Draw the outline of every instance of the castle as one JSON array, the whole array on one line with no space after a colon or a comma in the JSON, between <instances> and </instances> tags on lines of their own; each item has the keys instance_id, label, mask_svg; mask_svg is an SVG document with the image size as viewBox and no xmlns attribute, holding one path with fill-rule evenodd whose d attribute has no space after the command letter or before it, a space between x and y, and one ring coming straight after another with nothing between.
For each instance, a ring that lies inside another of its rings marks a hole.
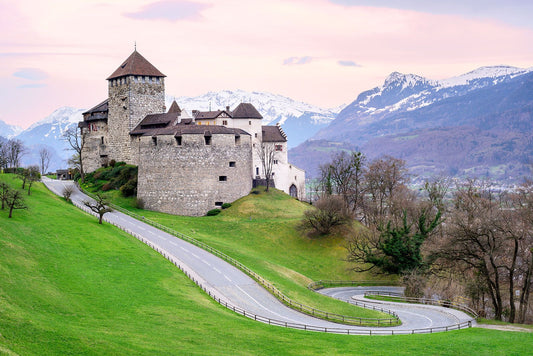
<instances>
[{"instance_id":1,"label":"castle","mask_svg":"<svg viewBox=\"0 0 533 356\"><path fill-rule=\"evenodd\" d=\"M253 186L265 182L265 169L271 168L271 185L299 199L303 199L305 192L305 172L288 162L286 136L280 126L263 126L261 115L251 103L242 103L232 110L228 107L222 110L210 111L193 110L190 114L174 101L166 113L164 75L136 50L108 77L108 99L83 113L83 121L78 124L84 139L82 154L85 171L90 172L108 164L112 160L121 161L138 166L138 181L137 196L143 203L146 209L181 215L200 216L210 210L249 194ZM270 160L271 164L262 164Z\"/></svg>"}]
</instances>

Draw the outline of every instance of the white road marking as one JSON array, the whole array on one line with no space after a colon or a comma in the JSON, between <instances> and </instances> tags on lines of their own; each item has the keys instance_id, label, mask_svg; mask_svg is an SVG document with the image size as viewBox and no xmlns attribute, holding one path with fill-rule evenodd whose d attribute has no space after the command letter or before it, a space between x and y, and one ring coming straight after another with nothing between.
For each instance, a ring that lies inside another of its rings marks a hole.
<instances>
[{"instance_id":1,"label":"white road marking","mask_svg":"<svg viewBox=\"0 0 533 356\"><path fill-rule=\"evenodd\" d=\"M190 252L187 248L180 246L181 249L187 252Z\"/></svg>"},{"instance_id":2,"label":"white road marking","mask_svg":"<svg viewBox=\"0 0 533 356\"><path fill-rule=\"evenodd\" d=\"M198 259L200 259L200 257L194 253L191 253L192 256Z\"/></svg>"},{"instance_id":3,"label":"white road marking","mask_svg":"<svg viewBox=\"0 0 533 356\"><path fill-rule=\"evenodd\" d=\"M175 246L177 246L177 243L173 241L170 241L170 245L171 244Z\"/></svg>"},{"instance_id":4,"label":"white road marking","mask_svg":"<svg viewBox=\"0 0 533 356\"><path fill-rule=\"evenodd\" d=\"M229 282L233 282L232 281L228 276L224 275L223 275L225 279L229 281Z\"/></svg>"},{"instance_id":5,"label":"white road marking","mask_svg":"<svg viewBox=\"0 0 533 356\"><path fill-rule=\"evenodd\" d=\"M223 273L217 268L215 266L213 269L217 272L221 274Z\"/></svg>"},{"instance_id":6,"label":"white road marking","mask_svg":"<svg viewBox=\"0 0 533 356\"><path fill-rule=\"evenodd\" d=\"M204 259L200 260L207 265L211 267L211 264L205 260Z\"/></svg>"}]
</instances>

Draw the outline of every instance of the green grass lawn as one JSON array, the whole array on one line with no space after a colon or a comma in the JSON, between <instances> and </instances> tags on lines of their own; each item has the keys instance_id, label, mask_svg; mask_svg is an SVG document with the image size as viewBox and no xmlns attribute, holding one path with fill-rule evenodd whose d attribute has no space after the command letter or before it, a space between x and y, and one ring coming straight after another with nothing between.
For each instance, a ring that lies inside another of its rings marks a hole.
<instances>
[{"instance_id":1,"label":"green grass lawn","mask_svg":"<svg viewBox=\"0 0 533 356\"><path fill-rule=\"evenodd\" d=\"M48 192L41 184L36 184L31 197L26 198L30 209L15 212L13 219L7 219L7 211L0 211L0 353L26 355L133 355L191 354L200 355L334 355L349 354L380 355L384 354L405 355L425 354L440 355L522 355L531 353L533 334L479 329L473 329L428 335L415 335L378 337L337 335L292 330L258 323L231 312L213 301L168 261L135 239L108 224L98 225L97 220ZM0 174L0 180L19 186L10 176Z\"/></svg>"},{"instance_id":2,"label":"green grass lawn","mask_svg":"<svg viewBox=\"0 0 533 356\"><path fill-rule=\"evenodd\" d=\"M225 209L218 216L194 217L178 216L139 209L135 209L134 198L123 198L118 191L106 193L111 200L118 205L205 243L234 258L271 282L286 295L294 300L321 310L356 317L377 318L390 318L390 315L357 307L322 295L307 289L307 285L313 281L324 279L335 280L363 280L376 279L375 276L353 272L350 264L345 261L346 256L345 241L341 236L311 239L299 232L296 227L305 210L311 208L308 204L300 202L278 190L272 189L267 194L263 189L259 195L251 194L236 201L229 209Z\"/></svg>"}]
</instances>

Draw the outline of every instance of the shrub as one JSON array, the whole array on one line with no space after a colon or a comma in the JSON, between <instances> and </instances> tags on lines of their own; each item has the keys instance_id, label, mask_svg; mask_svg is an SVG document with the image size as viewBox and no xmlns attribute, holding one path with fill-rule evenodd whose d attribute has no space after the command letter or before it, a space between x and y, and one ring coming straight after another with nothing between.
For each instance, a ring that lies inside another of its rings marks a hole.
<instances>
[{"instance_id":1,"label":"shrub","mask_svg":"<svg viewBox=\"0 0 533 356\"><path fill-rule=\"evenodd\" d=\"M137 189L137 179L136 177L129 180L123 185L120 188L121 194L125 197L136 195Z\"/></svg>"},{"instance_id":2,"label":"shrub","mask_svg":"<svg viewBox=\"0 0 533 356\"><path fill-rule=\"evenodd\" d=\"M207 212L206 216L213 216L218 215L221 211L221 209L212 209Z\"/></svg>"},{"instance_id":3,"label":"shrub","mask_svg":"<svg viewBox=\"0 0 533 356\"><path fill-rule=\"evenodd\" d=\"M107 183L105 184L101 187L102 192L103 191L108 191L112 189L114 187L109 183Z\"/></svg>"},{"instance_id":4,"label":"shrub","mask_svg":"<svg viewBox=\"0 0 533 356\"><path fill-rule=\"evenodd\" d=\"M135 201L135 207L138 209L144 209L144 207L145 205L143 200L139 198L136 198Z\"/></svg>"},{"instance_id":5,"label":"shrub","mask_svg":"<svg viewBox=\"0 0 533 356\"><path fill-rule=\"evenodd\" d=\"M223 203L221 206L222 209L226 209L230 207L231 207L231 203Z\"/></svg>"},{"instance_id":6,"label":"shrub","mask_svg":"<svg viewBox=\"0 0 533 356\"><path fill-rule=\"evenodd\" d=\"M74 191L74 187L71 185L67 185L69 186L65 186L62 193L63 195L63 196L67 202L71 202L71 196Z\"/></svg>"},{"instance_id":7,"label":"shrub","mask_svg":"<svg viewBox=\"0 0 533 356\"><path fill-rule=\"evenodd\" d=\"M116 164L116 160L112 159L111 159L109 163L110 168L111 167L114 167Z\"/></svg>"},{"instance_id":8,"label":"shrub","mask_svg":"<svg viewBox=\"0 0 533 356\"><path fill-rule=\"evenodd\" d=\"M311 237L330 234L335 229L350 225L351 220L351 216L341 196L325 196L317 201L314 207L304 212L304 216L300 223L300 228L305 231L307 231L309 236Z\"/></svg>"},{"instance_id":9,"label":"shrub","mask_svg":"<svg viewBox=\"0 0 533 356\"><path fill-rule=\"evenodd\" d=\"M252 189L251 194L258 195L260 194L260 191L258 190L253 190Z\"/></svg>"}]
</instances>

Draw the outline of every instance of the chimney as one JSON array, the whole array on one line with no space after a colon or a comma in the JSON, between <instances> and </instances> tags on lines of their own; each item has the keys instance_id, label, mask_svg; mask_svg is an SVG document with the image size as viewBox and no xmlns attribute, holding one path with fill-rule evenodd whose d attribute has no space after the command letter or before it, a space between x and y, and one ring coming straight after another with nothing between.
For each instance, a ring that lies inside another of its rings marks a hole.
<instances>
[{"instance_id":1,"label":"chimney","mask_svg":"<svg viewBox=\"0 0 533 356\"><path fill-rule=\"evenodd\" d=\"M226 106L226 110L229 114L230 108L229 106Z\"/></svg>"}]
</instances>

